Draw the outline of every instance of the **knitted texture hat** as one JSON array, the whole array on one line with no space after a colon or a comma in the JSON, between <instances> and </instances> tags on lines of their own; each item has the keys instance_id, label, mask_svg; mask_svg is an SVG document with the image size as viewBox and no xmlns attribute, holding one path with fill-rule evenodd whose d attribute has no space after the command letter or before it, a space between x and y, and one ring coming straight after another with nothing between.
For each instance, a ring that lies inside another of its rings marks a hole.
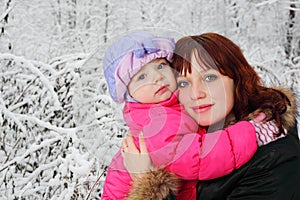
<instances>
[{"instance_id":1,"label":"knitted texture hat","mask_svg":"<svg viewBox=\"0 0 300 200\"><path fill-rule=\"evenodd\" d=\"M122 103L125 101L134 102L135 100L131 98L127 91L127 87L132 77L146 64L158 58L165 58L171 63L175 46L175 42L173 38L169 38L165 37L155 36L150 33L146 32L133 32L119 39L109 46L104 56L103 61L104 75L106 79L109 89L110 94L113 100L117 102Z\"/></svg>"}]
</instances>

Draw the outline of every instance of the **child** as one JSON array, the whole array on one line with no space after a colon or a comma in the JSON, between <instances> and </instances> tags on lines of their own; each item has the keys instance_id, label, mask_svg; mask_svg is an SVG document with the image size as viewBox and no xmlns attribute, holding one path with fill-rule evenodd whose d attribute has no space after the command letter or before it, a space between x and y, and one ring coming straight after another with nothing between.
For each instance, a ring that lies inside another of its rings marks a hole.
<instances>
[{"instance_id":1,"label":"child","mask_svg":"<svg viewBox=\"0 0 300 200\"><path fill-rule=\"evenodd\" d=\"M265 136L261 131L256 133L254 126L245 120L223 130L208 134L203 130L199 130L198 124L190 117L179 103L177 97L178 93L176 79L170 65L172 59L175 43L173 39L162 37L158 37L146 32L135 32L122 37L109 47L104 58L104 74L108 84L111 97L117 102L121 103L125 102L123 114L131 133L135 138L135 143L138 147L138 135L142 131L151 158L154 166L163 168L174 173L180 178L184 180L180 193L180 198L185 199L191 198L196 199L196 180L206 180L224 176L249 161L257 149L257 138L261 133ZM108 171L104 186L102 199L125 199L130 189L132 180L129 173L125 169L120 150L114 157ZM239 134L241 129L248 134ZM193 190L188 192L182 190ZM193 196L189 197L192 192Z\"/></svg>"}]
</instances>

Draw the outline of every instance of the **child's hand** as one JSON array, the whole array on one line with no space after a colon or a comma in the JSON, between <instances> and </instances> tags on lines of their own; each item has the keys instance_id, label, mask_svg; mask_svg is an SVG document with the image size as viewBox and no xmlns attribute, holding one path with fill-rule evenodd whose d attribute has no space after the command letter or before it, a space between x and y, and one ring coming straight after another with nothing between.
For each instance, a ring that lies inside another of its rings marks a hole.
<instances>
[{"instance_id":1,"label":"child's hand","mask_svg":"<svg viewBox=\"0 0 300 200\"><path fill-rule=\"evenodd\" d=\"M273 119L273 115L272 110L268 109L258 109L248 115L247 120L252 120L256 122L265 122L269 121Z\"/></svg>"},{"instance_id":2,"label":"child's hand","mask_svg":"<svg viewBox=\"0 0 300 200\"><path fill-rule=\"evenodd\" d=\"M279 131L279 130L275 121L276 120L266 121L267 116L265 113L261 112L259 113L257 113L253 119L248 122L252 123L255 128L256 132L257 142L258 146L266 145L267 144L276 140L282 137L275 137L275 133L276 135Z\"/></svg>"},{"instance_id":3,"label":"child's hand","mask_svg":"<svg viewBox=\"0 0 300 200\"><path fill-rule=\"evenodd\" d=\"M256 114L258 115L252 119L253 121L258 123L259 122L265 122L266 114L262 112L258 113L260 114Z\"/></svg>"},{"instance_id":4,"label":"child's hand","mask_svg":"<svg viewBox=\"0 0 300 200\"><path fill-rule=\"evenodd\" d=\"M148 152L143 135L141 133L139 137L140 151L139 151L134 142L133 137L130 133L129 131L125 139L123 140L122 145L122 153L124 164L127 170L131 175L132 178L135 179L141 177L145 173L152 170L153 166L152 161L148 153Z\"/></svg>"}]
</instances>

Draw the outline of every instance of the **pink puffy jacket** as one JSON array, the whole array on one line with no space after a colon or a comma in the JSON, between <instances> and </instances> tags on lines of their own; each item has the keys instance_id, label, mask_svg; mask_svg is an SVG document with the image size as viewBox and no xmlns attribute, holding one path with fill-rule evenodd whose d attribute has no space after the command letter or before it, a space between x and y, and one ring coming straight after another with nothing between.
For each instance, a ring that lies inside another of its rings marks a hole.
<instances>
[{"instance_id":1,"label":"pink puffy jacket","mask_svg":"<svg viewBox=\"0 0 300 200\"><path fill-rule=\"evenodd\" d=\"M243 121L222 130L207 134L203 130L199 130L198 126L189 116L178 102L176 92L168 101L157 104L149 104L127 103L124 108L124 118L132 133L135 138L135 143L138 148L138 134L142 131L144 135L148 151L153 162L156 167L161 167L176 174L180 179L192 181L184 181L177 199L193 199L196 194L195 187L198 180L208 180L226 175L246 163L254 154L257 148L255 130L251 123ZM103 189L102 199L110 199L115 200L125 199L130 190L132 180L129 173L125 169L120 150L114 157L108 171ZM194 191L192 195L190 191Z\"/></svg>"}]
</instances>

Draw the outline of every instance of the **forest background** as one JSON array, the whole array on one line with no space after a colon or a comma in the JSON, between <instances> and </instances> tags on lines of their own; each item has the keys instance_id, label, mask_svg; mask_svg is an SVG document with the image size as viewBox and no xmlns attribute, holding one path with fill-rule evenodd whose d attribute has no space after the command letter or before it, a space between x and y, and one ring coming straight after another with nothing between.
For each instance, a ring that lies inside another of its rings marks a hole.
<instances>
[{"instance_id":1,"label":"forest background","mask_svg":"<svg viewBox=\"0 0 300 200\"><path fill-rule=\"evenodd\" d=\"M246 57L268 86L284 86L292 89L297 95L300 90L300 0L182 0L122 0L0 0L0 199L64 199L100 199L103 182L105 177L104 170L109 164L112 157L117 150L127 129L121 115L122 105L115 104L109 97L102 70L102 58L107 45L124 34L137 30L147 30L159 35L164 35L178 39L183 36L208 32L217 32L228 37L240 46Z\"/></svg>"}]
</instances>

